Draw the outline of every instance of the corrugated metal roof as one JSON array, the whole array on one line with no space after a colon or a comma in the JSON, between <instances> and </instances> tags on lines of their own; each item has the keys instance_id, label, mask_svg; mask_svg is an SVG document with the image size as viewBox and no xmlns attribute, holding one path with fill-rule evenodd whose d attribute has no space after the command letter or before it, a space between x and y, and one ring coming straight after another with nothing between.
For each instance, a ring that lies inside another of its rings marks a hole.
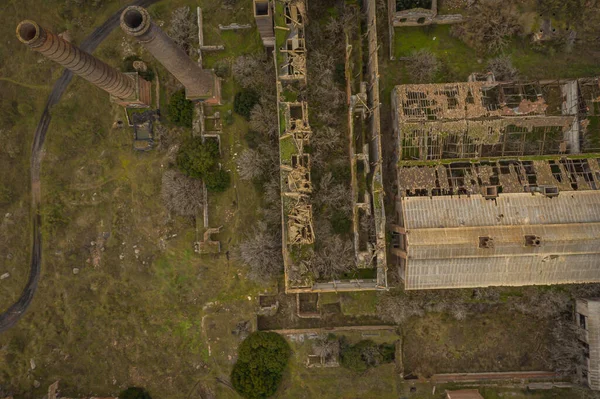
<instances>
[{"instance_id":1,"label":"corrugated metal roof","mask_svg":"<svg viewBox=\"0 0 600 399\"><path fill-rule=\"evenodd\" d=\"M600 223L583 223L579 224L541 225L509 226L495 226L434 229L414 229L407 232L408 252L408 259L436 259L470 257L490 257L520 255L567 254L600 253ZM490 237L493 241L493 248L479 248L480 237ZM538 236L541 244L537 246L526 246L526 236Z\"/></svg>"},{"instance_id":2,"label":"corrugated metal roof","mask_svg":"<svg viewBox=\"0 0 600 399\"><path fill-rule=\"evenodd\" d=\"M557 197L549 198L541 194L521 193L500 194L496 200L486 200L480 194L459 197L455 196L425 197L407 197L403 199L403 211L406 230L425 228L442 228L480 226L499 226L557 224L600 222L600 193L593 191L573 191L571 192L561 192Z\"/></svg>"},{"instance_id":3,"label":"corrugated metal roof","mask_svg":"<svg viewBox=\"0 0 600 399\"><path fill-rule=\"evenodd\" d=\"M412 289L470 288L492 286L513 286L600 282L600 258L599 254L555 255L549 255L537 254L532 256L514 256L431 259L409 259L407 265L405 273L405 289Z\"/></svg>"}]
</instances>

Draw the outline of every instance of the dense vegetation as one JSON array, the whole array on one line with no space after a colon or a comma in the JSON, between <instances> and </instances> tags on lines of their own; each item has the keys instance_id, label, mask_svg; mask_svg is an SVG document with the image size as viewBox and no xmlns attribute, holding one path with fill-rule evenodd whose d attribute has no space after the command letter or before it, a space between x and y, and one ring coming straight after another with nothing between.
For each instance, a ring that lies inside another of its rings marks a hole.
<instances>
[{"instance_id":1,"label":"dense vegetation","mask_svg":"<svg viewBox=\"0 0 600 399\"><path fill-rule=\"evenodd\" d=\"M247 337L241 344L238 350L238 359L231 372L231 382L238 393L246 398L265 398L274 394L280 383L291 353L291 349L285 339L275 332L255 332Z\"/></svg>"},{"instance_id":2,"label":"dense vegetation","mask_svg":"<svg viewBox=\"0 0 600 399\"><path fill-rule=\"evenodd\" d=\"M119 394L119 398L122 399L151 399L151 397L147 391L145 389L136 387L130 387Z\"/></svg>"},{"instance_id":3,"label":"dense vegetation","mask_svg":"<svg viewBox=\"0 0 600 399\"><path fill-rule=\"evenodd\" d=\"M229 174L220 168L218 161L220 154L217 140L206 140L204 143L201 138L192 138L185 141L180 148L176 158L176 164L178 168L184 175L197 179L203 179L206 184L208 190L216 192L222 192L230 185L230 178Z\"/></svg>"},{"instance_id":4,"label":"dense vegetation","mask_svg":"<svg viewBox=\"0 0 600 399\"><path fill-rule=\"evenodd\" d=\"M250 119L251 112L254 106L258 104L260 98L259 94L255 91L251 89L244 89L236 93L234 100L234 111L240 115L244 116L246 119Z\"/></svg>"},{"instance_id":5,"label":"dense vegetation","mask_svg":"<svg viewBox=\"0 0 600 399\"><path fill-rule=\"evenodd\" d=\"M371 367L375 367L381 364L393 362L395 357L395 346L392 344L377 344L371 340L362 340L354 345L350 345L345 341L344 337L340 337L340 353L342 366L355 371L364 371Z\"/></svg>"},{"instance_id":6,"label":"dense vegetation","mask_svg":"<svg viewBox=\"0 0 600 399\"><path fill-rule=\"evenodd\" d=\"M396 0L396 11L411 10L409 9L419 8L430 9L432 5L432 1L430 0Z\"/></svg>"},{"instance_id":7,"label":"dense vegetation","mask_svg":"<svg viewBox=\"0 0 600 399\"><path fill-rule=\"evenodd\" d=\"M171 97L168 106L168 119L174 124L178 126L187 127L192 127L194 107L192 102L186 99L185 95L185 91L183 89L174 93Z\"/></svg>"}]
</instances>

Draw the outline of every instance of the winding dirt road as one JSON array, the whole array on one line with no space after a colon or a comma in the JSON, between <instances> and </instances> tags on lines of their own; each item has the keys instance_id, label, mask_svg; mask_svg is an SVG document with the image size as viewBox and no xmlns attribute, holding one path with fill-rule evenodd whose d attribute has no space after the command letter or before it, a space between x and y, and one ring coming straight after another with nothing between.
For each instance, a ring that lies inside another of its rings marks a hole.
<instances>
[{"instance_id":1,"label":"winding dirt road","mask_svg":"<svg viewBox=\"0 0 600 399\"><path fill-rule=\"evenodd\" d=\"M56 82L45 106L43 113L35 131L32 149L31 164L31 178L32 212L33 216L32 225L33 239L29 277L25 287L19 299L4 312L0 316L0 334L16 324L23 315L31 303L37 288L41 272L42 251L41 218L39 211L41 192L40 175L42 156L42 151L49 125L51 120L50 109L58 103L73 77L73 72L66 69ZM103 22L101 26L96 29L81 43L80 48L90 53L94 51L103 40L119 25L120 16L125 6ZM137 0L128 5L147 7L160 0Z\"/></svg>"}]
</instances>

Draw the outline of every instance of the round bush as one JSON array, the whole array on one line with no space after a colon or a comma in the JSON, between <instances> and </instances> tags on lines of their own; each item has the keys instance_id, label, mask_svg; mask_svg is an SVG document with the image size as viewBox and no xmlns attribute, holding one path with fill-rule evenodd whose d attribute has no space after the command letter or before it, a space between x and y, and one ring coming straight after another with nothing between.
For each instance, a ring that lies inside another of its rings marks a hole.
<instances>
[{"instance_id":1,"label":"round bush","mask_svg":"<svg viewBox=\"0 0 600 399\"><path fill-rule=\"evenodd\" d=\"M206 186L207 190L213 192L222 192L226 190L230 185L231 178L229 173L219 168L218 170L207 173L204 179Z\"/></svg>"},{"instance_id":2,"label":"round bush","mask_svg":"<svg viewBox=\"0 0 600 399\"><path fill-rule=\"evenodd\" d=\"M283 337L276 333L270 332L255 332L247 337L241 344L238 350L238 359L231 372L231 382L238 393L243 397L253 399L266 398L274 394L282 380L282 376L291 354L291 349Z\"/></svg>"},{"instance_id":3,"label":"round bush","mask_svg":"<svg viewBox=\"0 0 600 399\"><path fill-rule=\"evenodd\" d=\"M246 119L250 118L251 111L253 107L257 104L259 100L259 96L254 90L250 89L245 89L235 94L234 99L234 111L240 115L245 117Z\"/></svg>"},{"instance_id":4,"label":"round bush","mask_svg":"<svg viewBox=\"0 0 600 399\"><path fill-rule=\"evenodd\" d=\"M219 156L218 143L213 140L208 140L203 143L201 138L197 137L186 140L181 146L176 157L176 163L179 170L187 176L194 178L202 179L215 167Z\"/></svg>"}]
</instances>

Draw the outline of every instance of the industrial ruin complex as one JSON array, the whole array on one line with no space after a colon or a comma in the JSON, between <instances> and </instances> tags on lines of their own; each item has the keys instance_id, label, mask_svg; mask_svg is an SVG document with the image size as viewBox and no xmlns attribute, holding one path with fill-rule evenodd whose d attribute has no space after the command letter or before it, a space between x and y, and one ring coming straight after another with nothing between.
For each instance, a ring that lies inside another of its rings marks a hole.
<instances>
[{"instance_id":1,"label":"industrial ruin complex","mask_svg":"<svg viewBox=\"0 0 600 399\"><path fill-rule=\"evenodd\" d=\"M399 85L392 91L392 132L396 145L397 189L394 221L386 227L392 239L386 239L380 117L379 81L375 2L366 2L366 48L354 49L346 37L346 82L348 134L352 191L352 219L355 267L370 271L369 277L323 281L316 277L310 268L316 237L313 222L310 142L313 132L309 123L310 103L298 99L295 87L308 85L306 64L308 51L305 40L306 2L287 0L253 0L253 13L263 45L273 54L277 77L283 249L286 293L388 289L387 244L407 290L519 285L600 282L600 231L600 172L599 155L600 84L597 78L543 81L499 82L490 74L473 74L466 83ZM151 84L135 73L123 73L28 19L17 25L17 36L21 42L108 92L114 102L127 107L152 107ZM121 30L138 40L185 88L187 98L210 104L220 104L220 79L191 58L151 20L150 14L143 7L129 6L121 13ZM429 9L402 10L395 0L388 1L390 26L439 23L436 0L432 1ZM359 50L369 54L363 71L353 71L350 61ZM152 147L151 121L146 123L145 138L144 149ZM440 21L452 24L461 18L443 17ZM365 235L365 223L373 232Z\"/></svg>"},{"instance_id":2,"label":"industrial ruin complex","mask_svg":"<svg viewBox=\"0 0 600 399\"><path fill-rule=\"evenodd\" d=\"M393 226L393 249L406 289L470 288L474 287L599 282L600 278L599 260L600 226L600 165L598 159L597 113L600 90L598 79L533 82L497 82L489 75L467 83L408 85L397 86L392 93L394 132L397 142L398 195L396 202L396 222Z\"/></svg>"},{"instance_id":3,"label":"industrial ruin complex","mask_svg":"<svg viewBox=\"0 0 600 399\"><path fill-rule=\"evenodd\" d=\"M307 60L311 53L305 42L308 0L252 0L252 11L259 37L275 68L279 161L279 178L284 286L276 283L257 296L259 311L249 310L256 324L244 315L244 334L253 329L296 335L295 341L315 340L334 331L359 331L362 344L390 329L402 339L393 338L393 356L400 356L405 344L399 326L414 314L406 310L403 320L386 319L379 308L394 309L374 294L376 310L342 313L342 298L355 296L322 293L353 291L386 291L400 284L405 290L468 289L481 287L600 283L600 78L552 80L497 81L493 73L473 73L466 82L398 85L391 90L391 127L381 127L376 0L363 0L355 39L345 29L344 92L335 98L336 112L343 108L344 152L342 168L352 190L343 189L340 197L353 197L342 205L323 205L326 189L314 196L313 180L323 176L310 166L332 161L312 149L320 119L312 119ZM201 8L197 8L199 61L192 58L167 35L144 7L128 6L120 14L120 27L126 36L136 39L185 89L185 98L195 102L191 136L218 141L224 171L237 154L228 157L227 149L243 147L238 140L247 130L239 129L229 107L212 107L221 104L221 81L211 69L202 68L202 51L222 51L224 46L204 46ZM149 151L154 145L153 124L159 125L159 81L148 82L136 72L121 72L30 19L18 24L16 34L21 43L106 91L112 102L133 112L134 150ZM600 390L600 298L576 299L574 316L586 348L587 366L579 372L592 390ZM319 247L319 231L332 208L343 209L344 230L335 231L351 254L347 270L336 269L339 278L322 278L315 260L325 247ZM438 15L438 0L414 2L386 0L392 49L395 27L461 23L462 15ZM209 225L207 183L196 180L197 188L189 194L195 201L202 190L202 209L189 212L197 218L194 253L218 257L222 244L217 237L236 212L230 212L218 227ZM330 353L322 349L307 355L306 367L345 367L338 342ZM483 398L476 388L445 392L446 398ZM556 378L546 367L543 372L523 368L523 380ZM259 326L259 317L278 315L291 319L323 318L286 324L277 320ZM404 375L397 362L394 373L400 379L430 379L417 368ZM470 373L476 381L500 380L500 373ZM226 126L242 133L220 145ZM57 381L49 387L47 398L62 398ZM446 373L449 382L471 383L458 374ZM330 315L318 307L322 298L330 299ZM226 30L248 29L253 26L234 24L219 28ZM232 99L240 81L225 87ZM288 303L286 293L296 296L295 308ZM259 247L261 262L272 254ZM337 170L339 163L330 163L324 171ZM201 321L202 334L208 336L204 324L208 311ZM237 185L234 199L232 207L239 204ZM341 319L330 326L326 317ZM229 248L224 248L229 273ZM425 8L402 9L418 3ZM341 59L334 69L341 76ZM460 313L455 319L461 323L466 317ZM384 180L384 170L395 173ZM235 279L244 274L237 268Z\"/></svg>"},{"instance_id":4,"label":"industrial ruin complex","mask_svg":"<svg viewBox=\"0 0 600 399\"><path fill-rule=\"evenodd\" d=\"M375 56L369 67L369 82L358 82L362 90L354 95L348 82L348 118L350 129L348 137L350 151L353 199L352 204L355 260L357 269L372 269L373 278L367 279L358 278L323 281L316 279L310 268L314 242L319 239L314 232L311 200L312 186L310 174L310 153L307 149L312 133L309 121L309 103L295 99L290 86L294 84L307 85L306 68L307 51L304 36L304 24L306 20L306 3L297 1L277 1L273 10L276 34L275 53L279 117L282 208L283 246L286 292L299 293L387 289L387 271L385 233L385 214L383 204L383 188L381 170L381 150L378 107L371 106L378 103L377 61ZM376 49L375 10L367 6L372 23L369 32L369 49ZM367 236L361 226L367 223L373 224L375 239ZM259 2L255 2L256 14L260 12Z\"/></svg>"}]
</instances>

